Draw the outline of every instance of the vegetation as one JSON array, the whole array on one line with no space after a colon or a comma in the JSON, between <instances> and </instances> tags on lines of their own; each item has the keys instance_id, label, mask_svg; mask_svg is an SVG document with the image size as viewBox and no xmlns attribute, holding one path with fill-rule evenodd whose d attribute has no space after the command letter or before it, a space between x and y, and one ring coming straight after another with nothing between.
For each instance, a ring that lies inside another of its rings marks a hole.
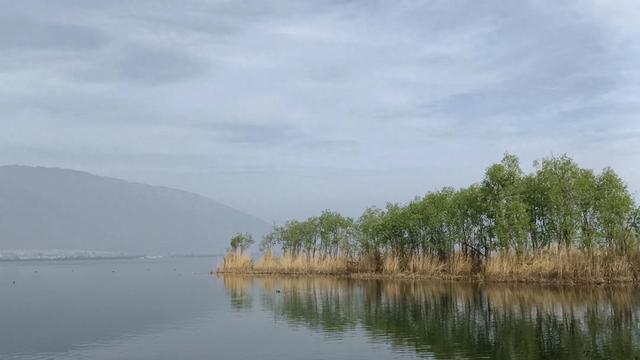
<instances>
[{"instance_id":1,"label":"vegetation","mask_svg":"<svg viewBox=\"0 0 640 360\"><path fill-rule=\"evenodd\" d=\"M239 250L243 252L251 246L255 242L251 234L245 233L238 233L232 238L230 242L231 250L235 252Z\"/></svg>"},{"instance_id":2,"label":"vegetation","mask_svg":"<svg viewBox=\"0 0 640 360\"><path fill-rule=\"evenodd\" d=\"M230 240L230 248L224 259L223 268L229 271L241 272L250 271L253 267L253 262L251 258L245 251L255 242L251 234L245 233L238 233Z\"/></svg>"},{"instance_id":3,"label":"vegetation","mask_svg":"<svg viewBox=\"0 0 640 360\"><path fill-rule=\"evenodd\" d=\"M579 167L569 156L551 157L534 162L535 171L529 174L522 172L517 156L506 154L500 163L491 165L486 171L482 181L462 189L445 188L429 193L404 205L391 203L383 209L373 207L365 210L357 220L329 211L303 221L293 220L275 228L260 242L266 258L251 266L253 271L267 272L380 273L396 274L400 273L443 277L482 276L502 280L630 281L636 279L640 270L639 252L640 212L623 181L610 167L599 172ZM284 254L280 259L271 255L274 249ZM325 266L327 262L338 267Z\"/></svg>"}]
</instances>

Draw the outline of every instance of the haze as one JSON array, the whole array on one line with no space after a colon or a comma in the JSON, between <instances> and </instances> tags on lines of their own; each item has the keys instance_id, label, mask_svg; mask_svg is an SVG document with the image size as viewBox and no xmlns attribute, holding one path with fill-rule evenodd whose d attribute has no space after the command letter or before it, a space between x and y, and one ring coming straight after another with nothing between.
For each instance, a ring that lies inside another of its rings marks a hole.
<instances>
[{"instance_id":1,"label":"haze","mask_svg":"<svg viewBox=\"0 0 640 360\"><path fill-rule=\"evenodd\" d=\"M519 155L526 170L535 158L567 152L583 166L597 168L612 165L635 193L640 187L640 127L639 114L640 8L635 1L512 2L496 1L387 1L249 2L227 1L64 1L12 1L0 9L0 163L55 166L196 192L268 221L307 217L329 208L354 216L368 206L409 199L444 185L462 186L475 181L489 163L498 161L506 150Z\"/></svg>"}]
</instances>

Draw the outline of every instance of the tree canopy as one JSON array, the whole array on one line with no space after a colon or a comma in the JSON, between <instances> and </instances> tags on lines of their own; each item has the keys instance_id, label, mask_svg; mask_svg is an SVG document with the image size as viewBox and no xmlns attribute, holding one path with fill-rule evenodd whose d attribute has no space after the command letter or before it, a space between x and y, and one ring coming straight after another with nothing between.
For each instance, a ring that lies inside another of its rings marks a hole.
<instances>
[{"instance_id":1,"label":"tree canopy","mask_svg":"<svg viewBox=\"0 0 640 360\"><path fill-rule=\"evenodd\" d=\"M251 234L247 233L238 233L231 239L230 244L232 252L237 250L244 251L246 250L255 242Z\"/></svg>"},{"instance_id":2,"label":"tree canopy","mask_svg":"<svg viewBox=\"0 0 640 360\"><path fill-rule=\"evenodd\" d=\"M293 220L275 228L262 241L263 248L277 246L294 255L303 254L309 256L361 256L379 260L385 254L392 254L405 263L411 255L426 255L446 259L457 252L481 262L497 252L513 252L521 254L555 246L592 251L596 249L625 253L638 247L640 212L622 179L609 167L599 173L580 167L567 155L548 157L534 163L534 171L526 175L522 170L517 156L506 153L501 161L488 167L481 181L461 189L446 187L404 204L388 203L384 209L374 207L366 209L357 220L326 210L319 216L301 220Z\"/></svg>"}]
</instances>

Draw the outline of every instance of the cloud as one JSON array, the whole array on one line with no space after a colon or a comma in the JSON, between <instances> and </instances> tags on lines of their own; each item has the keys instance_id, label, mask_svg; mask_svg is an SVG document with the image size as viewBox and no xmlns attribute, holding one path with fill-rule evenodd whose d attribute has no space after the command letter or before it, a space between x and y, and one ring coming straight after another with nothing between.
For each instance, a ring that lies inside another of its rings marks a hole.
<instances>
[{"instance_id":1,"label":"cloud","mask_svg":"<svg viewBox=\"0 0 640 360\"><path fill-rule=\"evenodd\" d=\"M178 49L174 50L146 48L142 47L132 47L124 52L122 59L117 62L116 67L116 73L120 80L149 85L178 82L201 76L206 72L207 66L204 62L198 60L183 53Z\"/></svg>"},{"instance_id":2,"label":"cloud","mask_svg":"<svg viewBox=\"0 0 640 360\"><path fill-rule=\"evenodd\" d=\"M327 205L304 180L330 172L335 196L351 199L350 209L371 205L374 190L351 197L344 189L359 188L366 177L339 176L346 169L365 169L367 174L394 173L371 181L379 185L402 178L397 190L384 192L394 202L413 197L417 188L427 191L448 181L457 184L476 177L488 162L499 159L506 150L522 155L524 165L539 156L568 152L589 167L615 166L634 188L640 188L640 174L632 172L640 152L639 124L640 94L640 14L633 2L573 1L549 3L534 1L507 3L503 1L307 1L230 2L226 1L61 1L54 7L35 0L14 1L0 11L0 145L0 161L75 167L181 187L222 198L240 208L248 197L261 209L274 209L273 218L297 216L296 199L304 198L304 210ZM260 179L272 178L278 193L266 196ZM233 191L212 186L220 172ZM294 181L274 173L284 168L296 174ZM237 169L260 172L261 176L234 175ZM213 174L205 179L194 176L205 168ZM259 216L269 219L272 211L266 211ZM244 191L244 197L229 195Z\"/></svg>"},{"instance_id":3,"label":"cloud","mask_svg":"<svg viewBox=\"0 0 640 360\"><path fill-rule=\"evenodd\" d=\"M108 37L104 33L97 29L80 25L59 23L26 18L18 18L0 15L0 47L3 51L18 50L34 50L45 51L49 50L70 51L78 51L95 50L105 45L108 41Z\"/></svg>"},{"instance_id":4,"label":"cloud","mask_svg":"<svg viewBox=\"0 0 640 360\"><path fill-rule=\"evenodd\" d=\"M225 142L244 144L255 146L260 145L273 145L286 144L306 136L298 129L292 125L280 123L269 123L263 124L231 122L211 122L197 124L196 127L205 131L213 133L217 138Z\"/></svg>"}]
</instances>

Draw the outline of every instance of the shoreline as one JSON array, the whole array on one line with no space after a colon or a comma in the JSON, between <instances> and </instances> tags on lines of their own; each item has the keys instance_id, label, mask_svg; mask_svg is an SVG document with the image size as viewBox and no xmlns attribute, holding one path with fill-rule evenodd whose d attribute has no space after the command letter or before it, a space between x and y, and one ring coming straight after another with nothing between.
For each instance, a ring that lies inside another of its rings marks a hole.
<instances>
[{"instance_id":1,"label":"shoreline","mask_svg":"<svg viewBox=\"0 0 640 360\"><path fill-rule=\"evenodd\" d=\"M497 254L479 267L474 266L472 259L459 255L443 260L427 256L418 256L405 259L404 263L396 257L386 256L376 265L364 259L355 259L343 257L311 257L285 254L280 257L267 252L257 260L242 252L231 252L226 255L222 264L212 271L221 274L230 274L288 276L329 276L358 279L395 279L460 281L482 283L508 283L570 285L640 285L640 255L618 255L603 253L586 254L580 251L570 250L566 251L542 252L523 257L512 254Z\"/></svg>"},{"instance_id":2,"label":"shoreline","mask_svg":"<svg viewBox=\"0 0 640 360\"><path fill-rule=\"evenodd\" d=\"M277 276L288 277L327 277L344 278L358 280L390 280L413 281L439 281L462 282L478 284L512 284L535 285L562 286L569 286L618 287L616 286L629 287L636 287L640 286L640 281L632 279L623 278L617 279L596 279L592 280L584 279L575 280L565 279L546 279L542 278L538 279L511 277L500 278L484 276L480 274L468 276L448 274L434 275L403 273L391 274L387 273L365 272L316 272L272 271L253 271L224 270L218 269L210 273L213 275L227 275L253 277L273 277Z\"/></svg>"}]
</instances>

